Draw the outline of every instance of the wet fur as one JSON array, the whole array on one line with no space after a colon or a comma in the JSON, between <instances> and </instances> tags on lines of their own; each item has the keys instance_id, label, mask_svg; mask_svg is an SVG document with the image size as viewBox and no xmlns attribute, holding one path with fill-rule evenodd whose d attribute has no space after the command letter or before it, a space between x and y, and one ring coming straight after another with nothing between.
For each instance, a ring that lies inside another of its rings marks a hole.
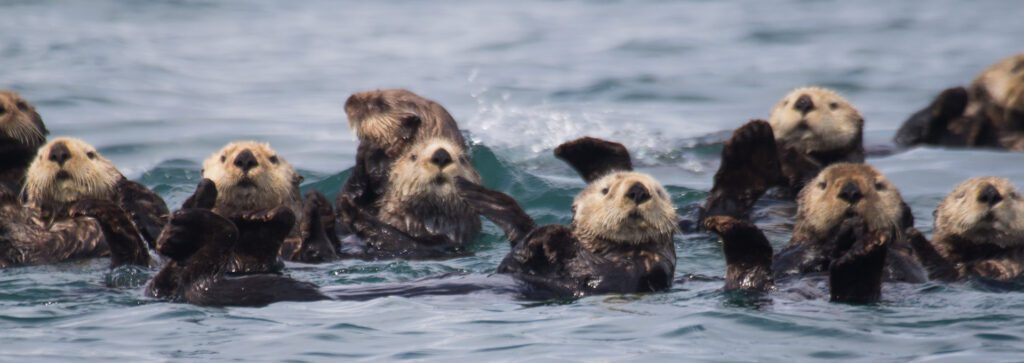
<instances>
[{"instance_id":1,"label":"wet fur","mask_svg":"<svg viewBox=\"0 0 1024 363\"><path fill-rule=\"evenodd\" d=\"M0 89L0 155L4 156L0 161L0 185L4 186L13 191L18 191L22 189L26 171L36 155L38 148L45 144L48 131L40 116L33 105L14 92Z\"/></svg>"}]
</instances>

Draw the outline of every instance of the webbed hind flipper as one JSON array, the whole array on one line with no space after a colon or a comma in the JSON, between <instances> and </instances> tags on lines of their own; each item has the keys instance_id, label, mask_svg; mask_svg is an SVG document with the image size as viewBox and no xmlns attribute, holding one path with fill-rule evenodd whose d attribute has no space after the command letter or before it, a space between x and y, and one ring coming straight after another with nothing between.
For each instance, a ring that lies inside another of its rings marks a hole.
<instances>
[{"instance_id":1,"label":"webbed hind flipper","mask_svg":"<svg viewBox=\"0 0 1024 363\"><path fill-rule=\"evenodd\" d=\"M168 220L170 212L164 200L158 195L141 184L123 178L117 185L119 204L130 216L135 225L150 248L155 248L155 243L161 230Z\"/></svg>"},{"instance_id":2,"label":"webbed hind flipper","mask_svg":"<svg viewBox=\"0 0 1024 363\"><path fill-rule=\"evenodd\" d=\"M632 171L633 169L629 152L622 144L591 137L584 137L558 145L554 150L554 156L568 163L588 183L614 171Z\"/></svg>"},{"instance_id":3,"label":"webbed hind flipper","mask_svg":"<svg viewBox=\"0 0 1024 363\"><path fill-rule=\"evenodd\" d=\"M886 231L868 231L863 221L853 224L844 223L837 236L836 248L834 252L835 257L829 267L829 281L831 301L835 302L858 303L870 303L877 302L881 297L881 287L888 247L891 242L892 235Z\"/></svg>"},{"instance_id":4,"label":"webbed hind flipper","mask_svg":"<svg viewBox=\"0 0 1024 363\"><path fill-rule=\"evenodd\" d=\"M214 208L218 194L215 183L212 180L203 178L197 186L193 194L184 201L181 209L188 209L192 208L205 209L209 210Z\"/></svg>"},{"instance_id":5,"label":"webbed hind flipper","mask_svg":"<svg viewBox=\"0 0 1024 363\"><path fill-rule=\"evenodd\" d=\"M779 155L771 127L768 123L762 120L753 120L736 130L723 147L720 167L714 177L714 183L701 215L702 219L712 216L723 215L746 220L755 202L770 188L781 183L782 173L778 156Z\"/></svg>"},{"instance_id":6,"label":"webbed hind flipper","mask_svg":"<svg viewBox=\"0 0 1024 363\"><path fill-rule=\"evenodd\" d=\"M333 230L333 212L325 219L323 215L324 207L330 209L325 197L317 191L311 191L306 194L304 210L304 218L300 227L301 244L286 256L289 260L310 263L319 263L333 261L338 259L335 244L330 240L330 235L325 227L325 223L330 223Z\"/></svg>"},{"instance_id":7,"label":"webbed hind flipper","mask_svg":"<svg viewBox=\"0 0 1024 363\"><path fill-rule=\"evenodd\" d=\"M894 139L897 144L905 146L911 146L919 144L939 144L946 140L949 125L952 120L963 115L969 101L967 89L961 87L953 87L945 90L936 97L930 105L915 113L899 128Z\"/></svg>"},{"instance_id":8,"label":"webbed hind flipper","mask_svg":"<svg viewBox=\"0 0 1024 363\"><path fill-rule=\"evenodd\" d=\"M70 210L71 218L82 217L92 217L98 221L102 230L106 242L110 250L111 268L126 265L133 265L147 267L152 263L148 250L146 242L141 238L139 233L132 221L130 215L119 206L110 201L94 199L79 200Z\"/></svg>"},{"instance_id":9,"label":"webbed hind flipper","mask_svg":"<svg viewBox=\"0 0 1024 363\"><path fill-rule=\"evenodd\" d=\"M930 279L949 282L954 281L960 278L960 274L954 265L944 258L926 238L915 228L912 227L905 230L906 237L914 251L914 255L919 259L926 269Z\"/></svg>"},{"instance_id":10,"label":"webbed hind flipper","mask_svg":"<svg viewBox=\"0 0 1024 363\"><path fill-rule=\"evenodd\" d=\"M764 290L772 289L774 282L772 268L773 250L770 243L759 228L748 221L734 218L729 216L713 216L705 219L704 224L706 229L717 234L722 238L723 248L727 266L725 289Z\"/></svg>"},{"instance_id":11,"label":"webbed hind flipper","mask_svg":"<svg viewBox=\"0 0 1024 363\"><path fill-rule=\"evenodd\" d=\"M564 261L575 257L576 253L577 242L569 228L561 225L546 225L532 231L512 247L512 249L499 266L497 272L502 273L517 273L546 276L552 274L556 274L564 268Z\"/></svg>"},{"instance_id":12,"label":"webbed hind flipper","mask_svg":"<svg viewBox=\"0 0 1024 363\"><path fill-rule=\"evenodd\" d=\"M283 269L283 265L278 256L285 239L291 231L296 221L295 214L288 207L280 206L268 211L248 212L233 216L229 219L238 228L239 234L238 241L232 249L232 259L229 272L236 273L279 273Z\"/></svg>"},{"instance_id":13,"label":"webbed hind flipper","mask_svg":"<svg viewBox=\"0 0 1024 363\"><path fill-rule=\"evenodd\" d=\"M465 200L474 210L501 228L505 233L507 238L513 245L536 227L534 220L528 215L512 197L500 192L488 189L481 185L469 181L461 177L457 177L455 184L458 190L459 196Z\"/></svg>"}]
</instances>

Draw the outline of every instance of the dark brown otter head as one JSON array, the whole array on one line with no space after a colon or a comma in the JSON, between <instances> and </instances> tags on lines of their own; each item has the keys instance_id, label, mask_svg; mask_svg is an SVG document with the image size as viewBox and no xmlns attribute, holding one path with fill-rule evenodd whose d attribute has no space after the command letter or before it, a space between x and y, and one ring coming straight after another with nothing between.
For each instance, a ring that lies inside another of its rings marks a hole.
<instances>
[{"instance_id":1,"label":"dark brown otter head","mask_svg":"<svg viewBox=\"0 0 1024 363\"><path fill-rule=\"evenodd\" d=\"M448 139L457 144L464 145L464 140L453 117L440 104L403 89L386 89L355 93L346 100L345 108L350 126L361 141L368 141L386 149L389 155L394 157L404 152L407 147L421 138L430 137L439 137Z\"/></svg>"},{"instance_id":2,"label":"dark brown otter head","mask_svg":"<svg viewBox=\"0 0 1024 363\"><path fill-rule=\"evenodd\" d=\"M18 94L12 91L0 90L0 135L27 146L37 147L45 143L48 132L39 115L32 104L25 100Z\"/></svg>"}]
</instances>

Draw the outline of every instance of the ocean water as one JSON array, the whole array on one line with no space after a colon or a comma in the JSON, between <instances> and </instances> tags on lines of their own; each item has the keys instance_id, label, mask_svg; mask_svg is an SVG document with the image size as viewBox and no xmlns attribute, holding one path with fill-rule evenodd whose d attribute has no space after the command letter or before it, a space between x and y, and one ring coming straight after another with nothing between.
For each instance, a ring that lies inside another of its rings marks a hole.
<instances>
[{"instance_id":1,"label":"ocean water","mask_svg":"<svg viewBox=\"0 0 1024 363\"><path fill-rule=\"evenodd\" d=\"M549 153L556 144L587 134L626 143L640 168L662 180L682 211L707 195L724 133L750 119L767 117L771 106L791 88L811 84L833 87L853 102L866 117L868 147L886 148L900 122L945 87L968 83L984 66L1024 49L1024 6L1018 1L702 1L300 1L9 1L0 1L0 88L15 89L36 105L54 136L75 136L93 143L127 175L157 190L172 206L179 205L197 182L201 160L231 139L267 140L306 176L306 187L334 195L352 165L356 144L342 109L346 96L362 89L405 87L444 104L473 139L475 162L487 185L512 194L542 223L567 223L571 200L584 184ZM887 284L882 303L866 306L843 305L781 292L756 301L721 292L724 263L717 240L705 234L677 235L678 284L668 293L590 297L570 302L528 302L497 293L411 298L390 297L360 302L281 303L262 308L209 308L147 300L139 287L154 271L123 270L110 273L100 260L0 270L0 361L335 361L339 360L548 361L1024 361L1024 293L977 284ZM1024 154L920 148L868 160L891 178L914 209L918 226L930 234L934 206L957 182L975 175L1004 175L1024 187ZM485 277L509 250L497 228L487 223L473 256L443 261L346 261L323 265L288 265L292 276L336 289L454 274L464 278ZM772 233L777 247L789 239L785 233ZM808 281L805 290L822 291L821 281Z\"/></svg>"}]
</instances>

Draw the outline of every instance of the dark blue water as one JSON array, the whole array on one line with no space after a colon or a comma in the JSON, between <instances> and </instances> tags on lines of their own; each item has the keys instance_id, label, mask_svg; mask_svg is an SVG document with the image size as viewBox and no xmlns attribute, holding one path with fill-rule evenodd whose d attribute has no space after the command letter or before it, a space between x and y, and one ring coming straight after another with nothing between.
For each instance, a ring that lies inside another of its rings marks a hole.
<instances>
[{"instance_id":1,"label":"dark blue water","mask_svg":"<svg viewBox=\"0 0 1024 363\"><path fill-rule=\"evenodd\" d=\"M265 139L307 176L307 187L335 193L351 165L356 146L341 107L349 93L372 88L405 87L443 103L475 140L475 162L488 185L513 194L541 222L567 222L571 198L584 184L549 154L554 145L585 134L625 142L643 169L666 183L680 207L702 199L717 165L718 146L706 146L703 137L761 117L792 87L814 84L835 88L866 115L868 145L885 145L901 121L944 87L965 83L988 64L1024 49L1024 5L1016 1L789 1L762 3L731 1L475 1L308 2L120 1L0 1L0 87L17 90L37 105L54 136L71 135L93 142L129 176L157 190L176 206L196 183L200 160L232 139ZM106 260L0 270L0 361L291 361L407 359L457 361L525 360L630 361L634 360L783 361L842 359L860 361L1024 361L1024 293L1000 291L973 284L888 285L881 305L852 307L780 292L767 301L754 301L720 292L725 263L715 239L701 235L679 235L677 277L687 281L662 294L593 297L567 303L534 304L499 294L418 298L386 298L364 302L281 303L264 308L207 308L157 302L142 297L139 286L153 271L106 271ZM930 233L932 209L954 184L973 175L1002 175L1024 186L1024 154L933 149L921 149L870 161L893 179L915 211L918 224ZM291 275L326 286L347 287L379 282L400 282L452 272L480 277L492 271L508 249L497 228L488 224L473 257L431 262L341 262L322 266L290 265ZM820 292L824 285L811 281L803 289ZM773 233L773 242L784 243L789 236Z\"/></svg>"}]
</instances>

